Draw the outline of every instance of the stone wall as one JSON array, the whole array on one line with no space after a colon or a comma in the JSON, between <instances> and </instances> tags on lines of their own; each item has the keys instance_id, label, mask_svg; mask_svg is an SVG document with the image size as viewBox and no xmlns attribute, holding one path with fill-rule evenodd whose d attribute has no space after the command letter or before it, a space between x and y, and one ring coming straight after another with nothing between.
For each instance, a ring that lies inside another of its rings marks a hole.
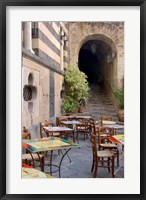
<instances>
[{"instance_id":1,"label":"stone wall","mask_svg":"<svg viewBox=\"0 0 146 200\"><path fill-rule=\"evenodd\" d=\"M77 22L79 23L74 22L70 22L69 25L69 61L70 65L77 67L78 67L79 52L82 46L88 41L92 40L101 41L102 43L102 48L101 52L104 58L103 57L102 64L102 71L101 71L103 79L104 79L105 87L107 93L115 105L116 106L115 100L113 95L113 91L114 91L116 87L122 87L123 85L124 73L124 22Z\"/></svg>"},{"instance_id":2,"label":"stone wall","mask_svg":"<svg viewBox=\"0 0 146 200\"><path fill-rule=\"evenodd\" d=\"M70 64L74 66L78 66L78 59L79 51L83 44L89 40L94 39L100 40L110 45L113 51L113 53L116 53L117 61L118 74L117 75L119 79L123 79L124 69L124 23L122 22L113 22L109 23L99 22L88 22L80 23L70 22L69 25L69 50L70 48L69 55L69 60Z\"/></svg>"},{"instance_id":3,"label":"stone wall","mask_svg":"<svg viewBox=\"0 0 146 200\"><path fill-rule=\"evenodd\" d=\"M66 24L63 22L24 22L22 28L22 85L22 127L24 126L29 129L32 137L33 138L39 137L40 127L40 122L45 121L43 120L55 121L55 116L61 114L61 104L62 100L61 97L62 85L64 77L64 69L67 65L68 51L68 42L67 44L68 30ZM33 80L31 84L29 83L29 79L30 75ZM59 32L62 31L62 35L67 37L63 38ZM34 94L35 91L35 98L31 98Z\"/></svg>"}]
</instances>

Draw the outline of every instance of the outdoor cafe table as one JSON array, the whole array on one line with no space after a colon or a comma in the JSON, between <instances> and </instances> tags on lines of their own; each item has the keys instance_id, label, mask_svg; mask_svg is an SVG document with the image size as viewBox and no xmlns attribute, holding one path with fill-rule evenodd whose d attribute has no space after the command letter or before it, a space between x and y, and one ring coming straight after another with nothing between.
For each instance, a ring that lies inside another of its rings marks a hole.
<instances>
[{"instance_id":1,"label":"outdoor cafe table","mask_svg":"<svg viewBox=\"0 0 146 200\"><path fill-rule=\"evenodd\" d=\"M116 122L115 121L111 121L103 120L102 122L103 126L107 126L113 128L115 130L115 134L116 134L116 130L123 129L124 129L124 125L116 124Z\"/></svg>"},{"instance_id":2,"label":"outdoor cafe table","mask_svg":"<svg viewBox=\"0 0 146 200\"><path fill-rule=\"evenodd\" d=\"M73 120L68 121L70 120L66 121L61 121L62 124L67 125L73 125L73 129L75 130L75 125L82 125L83 123L79 121Z\"/></svg>"},{"instance_id":3,"label":"outdoor cafe table","mask_svg":"<svg viewBox=\"0 0 146 200\"><path fill-rule=\"evenodd\" d=\"M70 120L71 119L76 119L81 118L86 119L90 119L92 117L89 115L67 115L69 116L65 115L67 116L58 116L61 118L66 118Z\"/></svg>"},{"instance_id":4,"label":"outdoor cafe table","mask_svg":"<svg viewBox=\"0 0 146 200\"><path fill-rule=\"evenodd\" d=\"M91 119L91 116L87 115L88 116L84 115L86 116L80 115L73 117L76 119Z\"/></svg>"},{"instance_id":5,"label":"outdoor cafe table","mask_svg":"<svg viewBox=\"0 0 146 200\"><path fill-rule=\"evenodd\" d=\"M111 125L109 123L108 127L110 127L114 129L115 130L115 134L116 134L116 130L124 129L124 125L115 124Z\"/></svg>"},{"instance_id":6,"label":"outdoor cafe table","mask_svg":"<svg viewBox=\"0 0 146 200\"><path fill-rule=\"evenodd\" d=\"M105 125L113 125L117 123L114 121L102 120L102 124Z\"/></svg>"},{"instance_id":7,"label":"outdoor cafe table","mask_svg":"<svg viewBox=\"0 0 146 200\"><path fill-rule=\"evenodd\" d=\"M50 162L49 164L50 168L50 172L49 172L52 176L52 173L56 172L56 171L52 172L52 165L53 166L57 167L58 169L56 170L59 171L59 177L61 177L61 165L64 158L71 149L79 146L77 143L71 142L69 140L65 140L60 138L55 137L51 137L49 138L43 138L32 140L22 140L22 146L27 149L32 153L38 153L42 152L51 151ZM60 161L59 164L60 165L53 165L52 162L52 154L54 150L63 150L64 148L65 152L63 153L62 151L62 156Z\"/></svg>"},{"instance_id":8,"label":"outdoor cafe table","mask_svg":"<svg viewBox=\"0 0 146 200\"><path fill-rule=\"evenodd\" d=\"M74 120L68 121L70 120L66 121L61 121L62 124L67 125L72 125L73 127L74 132L76 132L76 125L82 125L83 123L79 121ZM75 141L74 139L73 141Z\"/></svg>"},{"instance_id":9,"label":"outdoor cafe table","mask_svg":"<svg viewBox=\"0 0 146 200\"><path fill-rule=\"evenodd\" d=\"M111 136L109 139L110 141L115 143L122 144L122 152L124 149L124 134L119 134L117 135Z\"/></svg>"},{"instance_id":10,"label":"outdoor cafe table","mask_svg":"<svg viewBox=\"0 0 146 200\"><path fill-rule=\"evenodd\" d=\"M33 168L23 167L22 168L22 178L24 179L39 178L53 178L51 175L47 174Z\"/></svg>"},{"instance_id":11,"label":"outdoor cafe table","mask_svg":"<svg viewBox=\"0 0 146 200\"><path fill-rule=\"evenodd\" d=\"M109 138L111 142L113 142L124 145L124 134L118 134L120 135L116 135L112 136Z\"/></svg>"},{"instance_id":12,"label":"outdoor cafe table","mask_svg":"<svg viewBox=\"0 0 146 200\"><path fill-rule=\"evenodd\" d=\"M51 134L53 132L59 132L61 136L61 134L62 132L66 134L69 134L67 133L72 132L73 138L73 142L75 142L74 131L73 129L65 127L59 126L54 126L52 127L43 127L44 131L50 133Z\"/></svg>"}]
</instances>

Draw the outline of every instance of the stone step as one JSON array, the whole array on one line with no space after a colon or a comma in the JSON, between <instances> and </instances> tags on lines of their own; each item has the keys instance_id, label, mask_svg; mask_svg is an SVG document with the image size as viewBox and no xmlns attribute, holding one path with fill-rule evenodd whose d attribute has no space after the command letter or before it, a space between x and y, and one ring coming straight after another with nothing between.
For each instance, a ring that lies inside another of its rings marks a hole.
<instances>
[{"instance_id":1,"label":"stone step","mask_svg":"<svg viewBox=\"0 0 146 200\"><path fill-rule=\"evenodd\" d=\"M94 108L98 108L103 110L104 109L112 110L115 111L114 107L110 105L111 106L105 105L107 106L101 105L93 104L91 105L86 105L85 110L86 108L89 109Z\"/></svg>"},{"instance_id":2,"label":"stone step","mask_svg":"<svg viewBox=\"0 0 146 200\"><path fill-rule=\"evenodd\" d=\"M118 121L118 118L114 108L110 100L104 91L103 88L102 88L98 86L91 86L91 95L88 100L87 105L85 107L84 112L87 112L92 113L93 118L98 119L102 116L100 115L108 115L112 117L114 121Z\"/></svg>"},{"instance_id":3,"label":"stone step","mask_svg":"<svg viewBox=\"0 0 146 200\"><path fill-rule=\"evenodd\" d=\"M96 107L90 107L90 109L88 108L84 108L84 111L88 112L86 111L88 110L100 113L101 112L113 113L116 114L115 110L114 109L110 109L106 108L108 109L104 108L100 108L95 106Z\"/></svg>"},{"instance_id":4,"label":"stone step","mask_svg":"<svg viewBox=\"0 0 146 200\"><path fill-rule=\"evenodd\" d=\"M89 104L98 104L107 105L105 104L110 105L111 105L113 104L109 101L101 100L103 101L89 101L88 105Z\"/></svg>"},{"instance_id":5,"label":"stone step","mask_svg":"<svg viewBox=\"0 0 146 200\"><path fill-rule=\"evenodd\" d=\"M92 104L93 105L89 105L85 107L85 109L88 108L86 109L91 108L91 109L94 108L98 108L104 110L104 109L107 110L111 110L115 111L114 107L113 106L109 106L105 105L107 106L102 105Z\"/></svg>"},{"instance_id":6,"label":"stone step","mask_svg":"<svg viewBox=\"0 0 146 200\"><path fill-rule=\"evenodd\" d=\"M92 112L91 110L92 115L99 115L100 116L104 115L113 117L117 117L117 115L115 114L108 113L106 112L102 113Z\"/></svg>"}]
</instances>

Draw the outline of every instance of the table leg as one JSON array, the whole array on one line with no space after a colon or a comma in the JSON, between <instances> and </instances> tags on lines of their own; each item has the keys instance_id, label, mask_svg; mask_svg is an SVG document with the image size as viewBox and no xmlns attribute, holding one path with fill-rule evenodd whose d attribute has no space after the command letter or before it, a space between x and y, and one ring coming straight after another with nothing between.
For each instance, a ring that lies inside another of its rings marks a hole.
<instances>
[{"instance_id":1,"label":"table leg","mask_svg":"<svg viewBox=\"0 0 146 200\"><path fill-rule=\"evenodd\" d=\"M75 131L74 130L72 131L73 137L73 141L75 144L75 134L74 136Z\"/></svg>"},{"instance_id":2,"label":"table leg","mask_svg":"<svg viewBox=\"0 0 146 200\"><path fill-rule=\"evenodd\" d=\"M53 150L51 150L50 161L50 173L52 176L52 162Z\"/></svg>"},{"instance_id":3,"label":"table leg","mask_svg":"<svg viewBox=\"0 0 146 200\"><path fill-rule=\"evenodd\" d=\"M71 164L71 160L68 154L67 155L67 156ZM61 149L61 151L62 156L63 154ZM66 149L65 150L66 152Z\"/></svg>"},{"instance_id":4,"label":"table leg","mask_svg":"<svg viewBox=\"0 0 146 200\"><path fill-rule=\"evenodd\" d=\"M66 150L64 154L63 154L59 164L59 178L61 178L61 165L63 160L65 156L69 151L71 148L67 149L69 150Z\"/></svg>"}]
</instances>

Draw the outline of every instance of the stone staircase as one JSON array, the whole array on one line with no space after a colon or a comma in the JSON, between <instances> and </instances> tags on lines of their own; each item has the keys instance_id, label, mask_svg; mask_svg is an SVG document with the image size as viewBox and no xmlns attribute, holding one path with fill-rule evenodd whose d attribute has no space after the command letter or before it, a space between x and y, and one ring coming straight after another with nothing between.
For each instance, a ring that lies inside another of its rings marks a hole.
<instances>
[{"instance_id":1,"label":"stone staircase","mask_svg":"<svg viewBox=\"0 0 146 200\"><path fill-rule=\"evenodd\" d=\"M117 122L119 121L117 115L113 106L107 95L105 93L102 87L97 85L92 85L90 86L91 90L91 94L85 107L84 112L85 113L92 113L92 115L95 120L100 118L103 115L108 115L112 117L114 122L115 121Z\"/></svg>"}]
</instances>

